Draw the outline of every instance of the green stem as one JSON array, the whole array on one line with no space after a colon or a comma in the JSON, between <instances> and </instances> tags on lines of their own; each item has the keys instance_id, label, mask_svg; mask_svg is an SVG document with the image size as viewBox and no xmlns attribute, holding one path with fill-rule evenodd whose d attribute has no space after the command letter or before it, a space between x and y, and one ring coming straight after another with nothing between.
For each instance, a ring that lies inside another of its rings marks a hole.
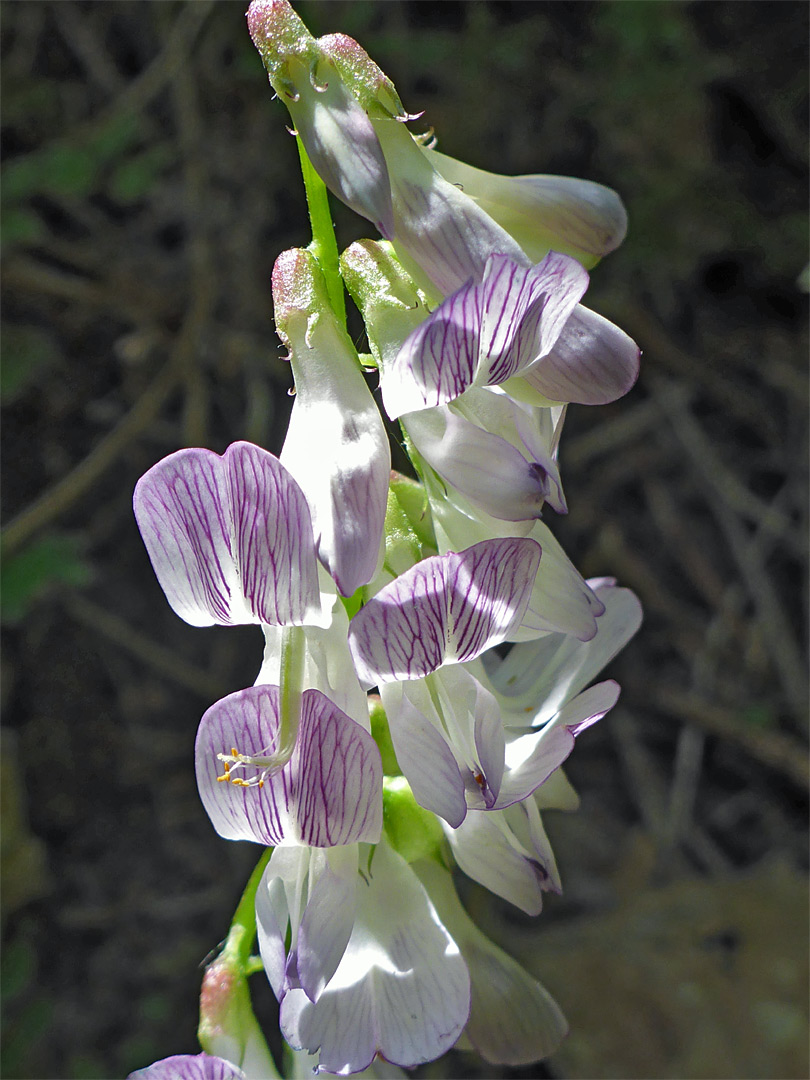
<instances>
[{"instance_id":1,"label":"green stem","mask_svg":"<svg viewBox=\"0 0 810 1080\"><path fill-rule=\"evenodd\" d=\"M274 849L268 848L262 855L252 873L234 914L223 953L235 961L240 970L244 970L248 964L255 939L256 931L255 897L261 878Z\"/></svg>"},{"instance_id":2,"label":"green stem","mask_svg":"<svg viewBox=\"0 0 810 1080\"><path fill-rule=\"evenodd\" d=\"M325 185L311 163L299 135L297 141L313 238L309 248L317 260L324 275L331 304L335 314L345 329L346 315L344 289L339 267L339 254Z\"/></svg>"}]
</instances>

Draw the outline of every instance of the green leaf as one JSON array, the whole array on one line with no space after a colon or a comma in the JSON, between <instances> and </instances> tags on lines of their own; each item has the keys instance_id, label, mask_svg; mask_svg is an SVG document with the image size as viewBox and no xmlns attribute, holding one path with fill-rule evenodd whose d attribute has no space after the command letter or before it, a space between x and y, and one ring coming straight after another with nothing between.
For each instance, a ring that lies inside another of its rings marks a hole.
<instances>
[{"instance_id":1,"label":"green leaf","mask_svg":"<svg viewBox=\"0 0 810 1080\"><path fill-rule=\"evenodd\" d=\"M53 534L47 535L12 558L0 564L0 599L2 603L0 618L5 623L17 623L26 615L35 601L53 584L57 582L78 586L86 583L90 576L89 566L79 552L75 538Z\"/></svg>"},{"instance_id":2,"label":"green leaf","mask_svg":"<svg viewBox=\"0 0 810 1080\"><path fill-rule=\"evenodd\" d=\"M45 232L44 225L36 213L21 207L12 206L8 208L4 207L2 215L2 227L0 231L0 245L5 250L16 244L29 244L34 243L41 239Z\"/></svg>"},{"instance_id":3,"label":"green leaf","mask_svg":"<svg viewBox=\"0 0 810 1080\"><path fill-rule=\"evenodd\" d=\"M0 963L0 997L5 1005L22 994L33 983L36 972L37 963L36 950L27 938L16 936L4 946Z\"/></svg>"},{"instance_id":4,"label":"green leaf","mask_svg":"<svg viewBox=\"0 0 810 1080\"><path fill-rule=\"evenodd\" d=\"M157 145L120 164L113 172L108 185L108 190L111 197L119 202L127 204L135 202L148 194L155 185L161 173L172 158L172 154L166 146Z\"/></svg>"},{"instance_id":5,"label":"green leaf","mask_svg":"<svg viewBox=\"0 0 810 1080\"><path fill-rule=\"evenodd\" d=\"M42 371L53 364L57 358L57 350L50 335L37 327L11 324L4 324L0 338L0 397L4 405L8 405L30 385Z\"/></svg>"}]
</instances>

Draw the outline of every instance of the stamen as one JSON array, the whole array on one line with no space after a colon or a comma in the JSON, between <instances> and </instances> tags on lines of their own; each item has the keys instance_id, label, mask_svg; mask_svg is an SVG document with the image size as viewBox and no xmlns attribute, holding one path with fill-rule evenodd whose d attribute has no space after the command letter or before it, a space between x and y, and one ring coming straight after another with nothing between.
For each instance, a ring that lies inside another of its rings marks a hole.
<instances>
[{"instance_id":1,"label":"stamen","mask_svg":"<svg viewBox=\"0 0 810 1080\"><path fill-rule=\"evenodd\" d=\"M232 747L230 754L218 753L216 758L223 763L224 769L223 774L216 778L218 782L227 782L239 787L256 787L260 788L264 786L266 777L281 768L285 764L287 759L282 759L281 755L247 755L240 753L236 747ZM256 776L245 778L231 775L234 770L250 766L260 770Z\"/></svg>"}]
</instances>

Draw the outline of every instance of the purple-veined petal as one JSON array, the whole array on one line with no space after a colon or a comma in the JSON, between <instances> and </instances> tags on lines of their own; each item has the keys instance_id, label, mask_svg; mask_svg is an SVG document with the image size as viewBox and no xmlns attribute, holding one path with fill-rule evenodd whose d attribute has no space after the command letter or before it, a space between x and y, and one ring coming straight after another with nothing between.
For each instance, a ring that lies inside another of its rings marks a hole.
<instances>
[{"instance_id":1,"label":"purple-veined petal","mask_svg":"<svg viewBox=\"0 0 810 1080\"><path fill-rule=\"evenodd\" d=\"M439 1056L455 1043L469 1016L469 975L457 947L441 923L418 878L400 856L383 843L376 848L368 875L358 879L355 924L351 939L335 975L314 1004L301 990L289 990L281 1004L280 1023L285 1037L293 1047L320 1052L320 1068L343 1076L369 1067L377 1052L394 1064L410 1067Z\"/></svg>"},{"instance_id":2,"label":"purple-veined petal","mask_svg":"<svg viewBox=\"0 0 810 1080\"><path fill-rule=\"evenodd\" d=\"M504 255L489 256L480 285L470 280L448 298L407 338L394 360L383 368L382 387L386 409L392 420L402 414L451 402L472 385L496 385L514 376L550 351L587 286L588 275L574 259L551 252L537 267L528 267Z\"/></svg>"},{"instance_id":3,"label":"purple-veined petal","mask_svg":"<svg viewBox=\"0 0 810 1080\"><path fill-rule=\"evenodd\" d=\"M246 1074L239 1068L227 1060L204 1053L196 1055L176 1055L158 1061L147 1067L129 1074L128 1080L247 1080Z\"/></svg>"},{"instance_id":4,"label":"purple-veined petal","mask_svg":"<svg viewBox=\"0 0 810 1080\"><path fill-rule=\"evenodd\" d=\"M537 266L528 268L504 256L494 255L488 260L481 289L482 315L480 349L481 374L477 382L488 385L498 384L515 375L537 358L544 356L552 349L568 319L587 287L588 274L575 259L551 251Z\"/></svg>"},{"instance_id":5,"label":"purple-veined petal","mask_svg":"<svg viewBox=\"0 0 810 1080\"><path fill-rule=\"evenodd\" d=\"M420 702L421 708L414 704L408 691L413 687L421 687L421 683L407 684L396 682L383 684L380 690L398 763L420 805L443 818L456 828L467 814L464 780L455 757L434 723L424 713L430 706L429 702ZM429 698L426 688L423 696Z\"/></svg>"},{"instance_id":6,"label":"purple-veined petal","mask_svg":"<svg viewBox=\"0 0 810 1080\"><path fill-rule=\"evenodd\" d=\"M529 538L512 538L508 537L480 542L460 552L437 557L444 560L448 598L448 658L461 663L474 659L487 649L507 638L512 628L520 624L526 608L541 556L539 545Z\"/></svg>"},{"instance_id":7,"label":"purple-veined petal","mask_svg":"<svg viewBox=\"0 0 810 1080\"><path fill-rule=\"evenodd\" d=\"M504 437L483 429L456 413L454 405L408 414L404 421L404 426L421 456L450 484L469 498L486 513L501 520L524 521L540 517L545 502L550 499L561 506L559 479L556 467L550 459L543 464L531 460Z\"/></svg>"},{"instance_id":8,"label":"purple-veined petal","mask_svg":"<svg viewBox=\"0 0 810 1080\"><path fill-rule=\"evenodd\" d=\"M597 620L597 631L593 638L584 642L563 634L550 634L538 640L515 645L502 661L492 653L484 659L484 665L505 716L514 715L517 726L524 724L529 714L537 725L551 720L563 706L578 694L625 645L641 626L642 612L638 599L630 590L609 584L595 587L596 596L605 606L605 611Z\"/></svg>"},{"instance_id":9,"label":"purple-veined petal","mask_svg":"<svg viewBox=\"0 0 810 1080\"><path fill-rule=\"evenodd\" d=\"M449 297L410 334L392 361L383 367L381 385L386 412L392 420L406 413L446 403L456 398L473 383L478 365L482 307L481 286L469 281Z\"/></svg>"},{"instance_id":10,"label":"purple-veined petal","mask_svg":"<svg viewBox=\"0 0 810 1080\"><path fill-rule=\"evenodd\" d=\"M626 394L634 385L639 373L640 351L634 340L608 320L579 304L569 318L551 350L519 373L519 377L540 394L552 401L597 405L609 403Z\"/></svg>"},{"instance_id":11,"label":"purple-veined petal","mask_svg":"<svg viewBox=\"0 0 810 1080\"><path fill-rule=\"evenodd\" d=\"M305 690L301 699L301 715L297 741L290 762L264 778L263 786L244 787L216 780L222 768L216 754L229 753L232 747L247 756L268 756L278 749L279 687L260 685L232 694L213 705L202 718L196 742L197 781L202 801L218 833L226 839L243 839L269 845L302 843L317 848L363 841L374 843L379 838L382 822L382 772L379 752L370 735L317 690ZM262 772L259 767L247 766L243 778L249 781Z\"/></svg>"},{"instance_id":12,"label":"purple-veined petal","mask_svg":"<svg viewBox=\"0 0 810 1080\"><path fill-rule=\"evenodd\" d=\"M544 633L556 631L572 635L582 640L589 640L596 632L596 619L604 610L604 606L575 568L547 526L539 521L523 523L524 533L539 543L543 553L529 603L520 627L510 636L513 641L531 640ZM439 551L458 550L488 537L514 535L520 526L491 517L457 492L448 493L428 476L427 487Z\"/></svg>"},{"instance_id":13,"label":"purple-veined petal","mask_svg":"<svg viewBox=\"0 0 810 1080\"><path fill-rule=\"evenodd\" d=\"M438 556L424 560L386 586L354 616L350 623L349 642L360 682L368 687L403 678L418 678L438 668L444 662L446 650L447 604L444 563Z\"/></svg>"},{"instance_id":14,"label":"purple-veined petal","mask_svg":"<svg viewBox=\"0 0 810 1080\"><path fill-rule=\"evenodd\" d=\"M273 290L277 329L288 348L296 386L295 400L280 460L302 487L312 511L319 556L329 569L343 595L350 596L376 572L381 548L391 462L389 443L382 418L362 374L352 342L330 309L325 281L311 252L294 248L279 255L273 271Z\"/></svg>"},{"instance_id":15,"label":"purple-veined petal","mask_svg":"<svg viewBox=\"0 0 810 1080\"><path fill-rule=\"evenodd\" d=\"M627 215L621 200L615 191L600 184L576 178L543 174L516 176L504 176L478 169L433 150L423 149L423 153L444 178L467 193L496 221L515 238L532 261L537 263L550 249L575 256L585 267L591 267L603 256L616 249L625 237L627 229Z\"/></svg>"},{"instance_id":16,"label":"purple-veined petal","mask_svg":"<svg viewBox=\"0 0 810 1080\"><path fill-rule=\"evenodd\" d=\"M349 641L359 678L369 686L395 680L420 678L439 668L445 662L467 662L508 637L511 629L519 624L525 611L540 558L540 548L534 541L519 537L483 541L458 554L450 553L425 559L376 594L350 623Z\"/></svg>"},{"instance_id":17,"label":"purple-veined petal","mask_svg":"<svg viewBox=\"0 0 810 1080\"><path fill-rule=\"evenodd\" d=\"M308 506L298 485L275 457L250 443L234 443L222 457L203 449L180 450L164 459L147 472L137 484L133 500L136 518L157 577L173 610L186 621L196 626L258 622L282 626L321 621L312 527Z\"/></svg>"},{"instance_id":18,"label":"purple-veined petal","mask_svg":"<svg viewBox=\"0 0 810 1080\"><path fill-rule=\"evenodd\" d=\"M545 1058L556 1050L567 1031L566 1020L551 995L514 960L487 938L469 916L458 899L450 873L436 862L424 860L415 867L442 919L456 941L469 970L471 981L471 1012L465 1033L479 1053L490 1063L516 1065L526 1064Z\"/></svg>"}]
</instances>

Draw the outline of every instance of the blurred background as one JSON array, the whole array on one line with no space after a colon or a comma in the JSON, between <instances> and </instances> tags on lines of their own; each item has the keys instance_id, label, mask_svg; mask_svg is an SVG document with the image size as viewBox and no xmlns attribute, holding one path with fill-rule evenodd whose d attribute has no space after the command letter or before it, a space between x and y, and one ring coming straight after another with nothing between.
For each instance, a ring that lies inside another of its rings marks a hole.
<instances>
[{"instance_id":1,"label":"blurred background","mask_svg":"<svg viewBox=\"0 0 810 1080\"><path fill-rule=\"evenodd\" d=\"M791 3L302 1L296 7L316 35L341 30L361 40L448 153L493 172L579 175L616 187L627 203L631 231L623 247L594 270L587 303L625 328L643 347L642 378L629 396L607 408L571 407L560 453L571 513L548 521L585 575L614 575L641 595L647 617L641 632L609 671L624 687L618 708L580 740L568 772L583 798L579 813L546 815L566 890L535 921L473 887L464 898L488 932L549 986L573 1025L563 1049L545 1064L497 1070L461 1053L417 1071L423 1077L807 1078L807 195L807 4ZM154 578L130 511L133 484L159 458L186 444L223 449L243 437L278 452L290 412L290 377L273 330L269 276L277 253L310 240L295 145L244 26L245 0L2 3L2 542L3 1077L108 1079L172 1053L194 1052L201 963L224 935L257 849L219 840L199 804L191 760L198 717L218 697L254 682L263 644L258 628L194 630L173 616ZM341 246L374 230L337 204L334 211ZM274 998L257 977L257 1007L272 1031Z\"/></svg>"}]
</instances>

